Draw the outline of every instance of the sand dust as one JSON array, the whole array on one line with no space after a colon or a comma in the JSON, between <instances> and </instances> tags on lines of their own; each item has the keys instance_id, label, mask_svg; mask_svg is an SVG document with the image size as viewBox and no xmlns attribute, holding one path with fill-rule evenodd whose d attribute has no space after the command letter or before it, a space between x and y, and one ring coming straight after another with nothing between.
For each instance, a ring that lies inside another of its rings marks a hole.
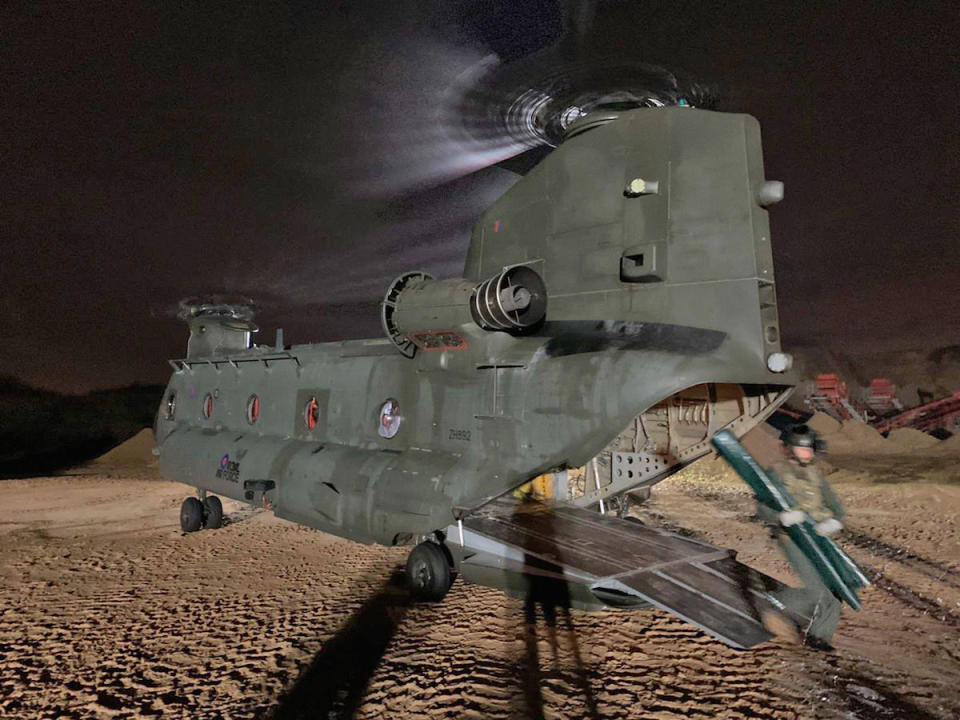
<instances>
[{"instance_id":1,"label":"sand dust","mask_svg":"<svg viewBox=\"0 0 960 720\"><path fill-rule=\"evenodd\" d=\"M227 526L184 536L178 531L178 506L190 488L156 479L91 476L5 481L0 490L0 717L51 717L281 718L303 717L416 718L709 718L953 718L960 714L960 485L922 482L879 484L887 470L856 471L845 467L834 474L851 518L845 544L875 579L859 613L845 610L834 654L804 649L784 638L743 653L729 649L659 610L561 614L555 627L526 624L522 601L458 580L440 605L411 605L398 578L405 550L363 546L277 520L269 513L226 502ZM684 528L718 544L739 549L741 559L788 581L791 572L751 517L753 505L745 489L717 461L705 460L657 488L639 513L647 522Z\"/></svg>"}]
</instances>

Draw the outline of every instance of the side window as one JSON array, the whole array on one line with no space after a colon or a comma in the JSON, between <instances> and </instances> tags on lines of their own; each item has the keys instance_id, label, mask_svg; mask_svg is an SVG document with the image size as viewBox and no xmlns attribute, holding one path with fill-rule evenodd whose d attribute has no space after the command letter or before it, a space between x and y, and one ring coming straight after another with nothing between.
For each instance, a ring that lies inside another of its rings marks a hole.
<instances>
[{"instance_id":1,"label":"side window","mask_svg":"<svg viewBox=\"0 0 960 720\"><path fill-rule=\"evenodd\" d=\"M260 402L259 398L255 393L248 398L246 412L247 422L252 425L256 423L260 414Z\"/></svg>"},{"instance_id":2,"label":"side window","mask_svg":"<svg viewBox=\"0 0 960 720\"><path fill-rule=\"evenodd\" d=\"M386 400L381 407L378 419L378 433L381 437L389 439L394 437L397 433L403 420L400 410L399 404L396 400L391 398Z\"/></svg>"},{"instance_id":3,"label":"side window","mask_svg":"<svg viewBox=\"0 0 960 720\"><path fill-rule=\"evenodd\" d=\"M330 401L330 390L325 388L302 388L297 391L296 414L294 418L294 431L306 439L314 440L325 436L327 429L327 424Z\"/></svg>"},{"instance_id":4,"label":"side window","mask_svg":"<svg viewBox=\"0 0 960 720\"><path fill-rule=\"evenodd\" d=\"M320 415L320 407L316 396L310 396L304 408L304 422L308 431L312 431L318 426Z\"/></svg>"},{"instance_id":5,"label":"side window","mask_svg":"<svg viewBox=\"0 0 960 720\"><path fill-rule=\"evenodd\" d=\"M214 399L212 393L206 393L203 399L201 408L201 412L204 419L208 419L212 416L214 408Z\"/></svg>"}]
</instances>

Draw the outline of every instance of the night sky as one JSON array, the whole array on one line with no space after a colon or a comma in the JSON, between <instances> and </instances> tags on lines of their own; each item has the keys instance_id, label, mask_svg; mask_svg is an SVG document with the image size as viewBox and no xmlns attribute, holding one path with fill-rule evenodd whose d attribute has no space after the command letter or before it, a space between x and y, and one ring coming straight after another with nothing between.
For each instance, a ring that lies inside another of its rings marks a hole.
<instances>
[{"instance_id":1,"label":"night sky","mask_svg":"<svg viewBox=\"0 0 960 720\"><path fill-rule=\"evenodd\" d=\"M493 53L508 62L558 41L565 32L564 9L551 2L472 2L4 3L0 13L0 189L0 373L70 393L140 381L163 382L170 371L164 360L184 354L187 329L173 318L178 299L204 292L247 293L262 304L260 342L272 343L274 326L283 325L288 344L379 334L376 303L390 280L405 269L424 269L438 276L460 275L471 224L516 178L451 139L444 97L459 75ZM767 177L786 182L787 198L771 212L784 344L821 344L847 351L927 348L960 343L960 144L958 140L960 16L953 2L893 10L883 3L742 3L651 3L597 2L584 47L662 65L718 86L726 109L752 113L763 126Z\"/></svg>"}]
</instances>

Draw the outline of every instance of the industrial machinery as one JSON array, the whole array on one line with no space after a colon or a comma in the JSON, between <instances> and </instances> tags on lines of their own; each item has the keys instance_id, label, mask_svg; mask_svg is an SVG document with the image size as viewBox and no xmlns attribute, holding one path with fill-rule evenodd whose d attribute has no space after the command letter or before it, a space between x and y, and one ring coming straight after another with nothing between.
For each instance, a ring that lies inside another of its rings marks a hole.
<instances>
[{"instance_id":1,"label":"industrial machinery","mask_svg":"<svg viewBox=\"0 0 960 720\"><path fill-rule=\"evenodd\" d=\"M220 523L219 495L270 507L278 516L359 542L413 546L406 569L416 596L442 599L454 577L517 590L532 576L563 583L576 606L662 607L734 647L750 647L770 637L762 622L766 612L791 614L777 596L784 586L738 563L733 552L599 512L610 500L652 485L709 451L711 437L723 428L740 436L775 410L792 390L791 359L781 348L767 207L782 199L782 185L764 178L759 124L751 116L699 110L681 105L590 113L564 126L564 140L481 216L473 231L462 278L436 279L421 271L406 272L390 285L381 304L384 338L308 345L251 345L252 317L230 304L193 303L183 308L190 330L187 356L177 360L155 424L161 471L168 477L199 487L199 496L185 501L181 519L184 531ZM517 503L511 492L538 475L591 466L591 481L577 493L565 490L551 503Z\"/></svg>"},{"instance_id":2,"label":"industrial machinery","mask_svg":"<svg viewBox=\"0 0 960 720\"><path fill-rule=\"evenodd\" d=\"M839 421L856 420L869 423L884 435L897 428L911 428L943 437L951 435L960 429L960 390L948 396L925 402L913 408L905 409L898 397L898 386L886 378L873 378L865 392L862 403L851 397L846 384L836 373L820 373L815 378L813 391L804 402L813 409L830 415Z\"/></svg>"},{"instance_id":3,"label":"industrial machinery","mask_svg":"<svg viewBox=\"0 0 960 720\"><path fill-rule=\"evenodd\" d=\"M854 419L866 422L867 418L867 412L865 408L859 407L851 397L847 385L836 373L819 373L814 380L814 391L805 401L813 410L823 412L842 422L846 420Z\"/></svg>"},{"instance_id":4,"label":"industrial machinery","mask_svg":"<svg viewBox=\"0 0 960 720\"><path fill-rule=\"evenodd\" d=\"M885 434L894 429L907 427L930 433L942 432L945 436L960 431L960 390L949 396L932 401L884 419L879 422L876 427L881 433Z\"/></svg>"},{"instance_id":5,"label":"industrial machinery","mask_svg":"<svg viewBox=\"0 0 960 720\"><path fill-rule=\"evenodd\" d=\"M882 418L903 410L903 406L898 398L898 388L892 381L886 378L873 378L864 396L864 403L874 417Z\"/></svg>"}]
</instances>

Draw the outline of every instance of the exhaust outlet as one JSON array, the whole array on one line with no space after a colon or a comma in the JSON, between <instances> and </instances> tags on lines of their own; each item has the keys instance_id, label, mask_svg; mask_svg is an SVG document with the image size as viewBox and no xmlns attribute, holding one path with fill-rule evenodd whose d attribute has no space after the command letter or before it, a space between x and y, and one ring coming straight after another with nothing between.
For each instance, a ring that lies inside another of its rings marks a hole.
<instances>
[{"instance_id":1,"label":"exhaust outlet","mask_svg":"<svg viewBox=\"0 0 960 720\"><path fill-rule=\"evenodd\" d=\"M465 279L436 280L424 272L410 272L400 276L391 284L381 305L381 319L385 334L405 356L413 357L417 350L461 349L466 346L458 328L471 321L485 331L522 332L536 325L545 317L547 296L545 286L539 274L526 266L513 266L478 284Z\"/></svg>"},{"instance_id":2,"label":"exhaust outlet","mask_svg":"<svg viewBox=\"0 0 960 720\"><path fill-rule=\"evenodd\" d=\"M527 266L515 266L504 271L477 286L471 298L471 313L476 324L485 330L504 331L521 331L536 325L545 317L547 302L546 288L540 275Z\"/></svg>"}]
</instances>

